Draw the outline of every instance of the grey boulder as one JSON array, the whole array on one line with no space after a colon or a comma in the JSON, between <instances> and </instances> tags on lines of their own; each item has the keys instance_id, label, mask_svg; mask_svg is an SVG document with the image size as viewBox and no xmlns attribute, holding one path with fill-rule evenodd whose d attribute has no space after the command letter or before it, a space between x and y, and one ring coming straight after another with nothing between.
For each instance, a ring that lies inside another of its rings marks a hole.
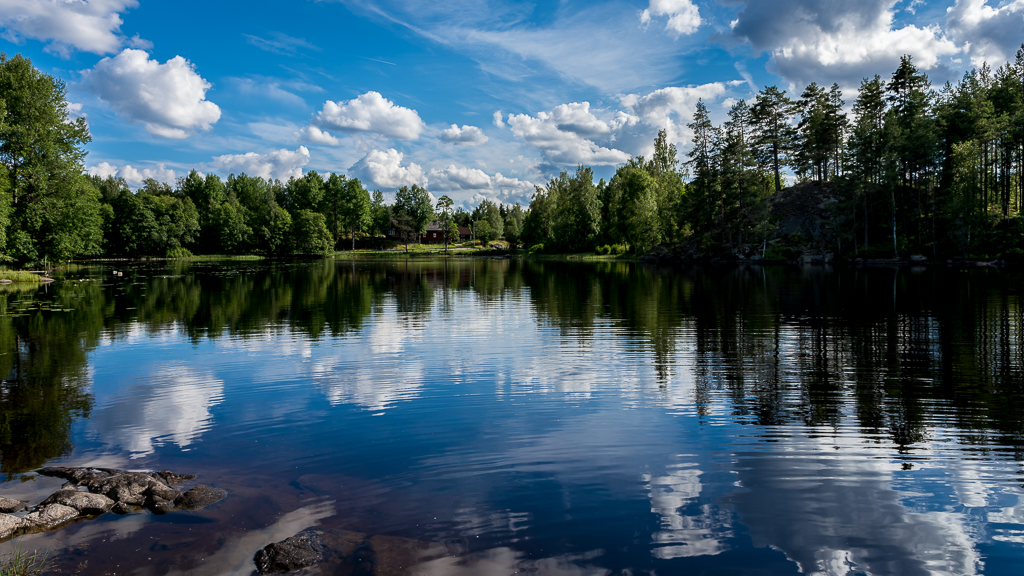
<instances>
[{"instance_id":1,"label":"grey boulder","mask_svg":"<svg viewBox=\"0 0 1024 576\"><path fill-rule=\"evenodd\" d=\"M52 529L60 526L76 518L79 514L78 510L69 506L57 503L51 503L32 512L21 518L21 528L33 531L43 531Z\"/></svg>"},{"instance_id":2,"label":"grey boulder","mask_svg":"<svg viewBox=\"0 0 1024 576\"><path fill-rule=\"evenodd\" d=\"M92 515L96 515L104 513L114 506L115 502L111 499L101 494L94 494L87 492L82 492L72 488L59 490L43 501L40 506L44 506L53 503L57 503L74 508L83 514Z\"/></svg>"},{"instance_id":3,"label":"grey boulder","mask_svg":"<svg viewBox=\"0 0 1024 576\"><path fill-rule=\"evenodd\" d=\"M5 497L0 496L0 513L8 513L17 511L24 507L24 504L20 501L13 499Z\"/></svg>"},{"instance_id":4,"label":"grey boulder","mask_svg":"<svg viewBox=\"0 0 1024 576\"><path fill-rule=\"evenodd\" d=\"M0 513L0 539L9 537L23 524L20 518L7 514Z\"/></svg>"}]
</instances>

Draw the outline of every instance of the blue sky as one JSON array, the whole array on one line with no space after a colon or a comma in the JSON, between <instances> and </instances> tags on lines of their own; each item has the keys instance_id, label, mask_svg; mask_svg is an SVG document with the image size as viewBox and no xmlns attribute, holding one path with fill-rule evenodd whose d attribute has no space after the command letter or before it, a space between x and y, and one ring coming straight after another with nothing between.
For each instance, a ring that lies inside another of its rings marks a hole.
<instances>
[{"instance_id":1,"label":"blue sky","mask_svg":"<svg viewBox=\"0 0 1024 576\"><path fill-rule=\"evenodd\" d=\"M121 176L136 186L146 177L172 182L192 168L223 175L240 171L284 180L308 170L345 173L387 193L415 182L470 206L484 197L525 204L535 185L582 162L606 178L630 155L649 154L654 136L661 127L685 151L693 107L701 97L719 121L734 100L751 98L757 88L771 83L798 93L807 82L840 83L851 102L861 77L892 74L901 55L909 52L937 85L960 77L969 67L1012 59L1024 38L1024 0L865 0L642 0L529 2L456 0L437 4L415 0L253 1L245 3L127 0L0 0L0 51L28 56L39 69L65 79L72 111L87 118L93 137L86 163L91 173Z\"/></svg>"}]
</instances>

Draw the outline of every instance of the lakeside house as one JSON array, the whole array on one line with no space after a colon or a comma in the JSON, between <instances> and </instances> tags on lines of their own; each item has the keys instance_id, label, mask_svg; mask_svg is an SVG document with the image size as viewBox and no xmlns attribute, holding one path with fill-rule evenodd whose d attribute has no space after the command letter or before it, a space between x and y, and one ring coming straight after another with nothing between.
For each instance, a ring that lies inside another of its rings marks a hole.
<instances>
[{"instance_id":1,"label":"lakeside house","mask_svg":"<svg viewBox=\"0 0 1024 576\"><path fill-rule=\"evenodd\" d=\"M419 242L428 244L433 243L443 243L443 229L441 223L435 220L429 223L425 231L419 235ZM415 237L415 233L411 233L403 232L399 226L397 220L392 220L392 227L386 232L387 239L404 242L412 241ZM459 241L467 241L472 239L472 230L468 227L458 226Z\"/></svg>"}]
</instances>

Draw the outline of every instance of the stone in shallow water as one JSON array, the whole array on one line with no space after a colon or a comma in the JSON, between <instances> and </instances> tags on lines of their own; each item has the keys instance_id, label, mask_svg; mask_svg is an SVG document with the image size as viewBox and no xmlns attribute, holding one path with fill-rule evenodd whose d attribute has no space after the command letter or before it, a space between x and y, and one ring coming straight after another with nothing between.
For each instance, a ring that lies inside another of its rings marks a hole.
<instances>
[{"instance_id":1,"label":"stone in shallow water","mask_svg":"<svg viewBox=\"0 0 1024 576\"><path fill-rule=\"evenodd\" d=\"M57 503L52 503L21 518L22 527L28 530L39 531L49 530L57 527L74 519L79 515L79 511L72 507Z\"/></svg>"},{"instance_id":2,"label":"stone in shallow water","mask_svg":"<svg viewBox=\"0 0 1024 576\"><path fill-rule=\"evenodd\" d=\"M41 475L61 478L79 485L97 481L113 476L123 473L119 470L99 468L79 468L57 467L45 467L38 471Z\"/></svg>"},{"instance_id":3,"label":"stone in shallow water","mask_svg":"<svg viewBox=\"0 0 1024 576\"><path fill-rule=\"evenodd\" d=\"M0 538L6 538L15 532L20 527L22 523L20 518L6 514L0 514Z\"/></svg>"},{"instance_id":4,"label":"stone in shallow water","mask_svg":"<svg viewBox=\"0 0 1024 576\"><path fill-rule=\"evenodd\" d=\"M150 495L146 502L145 507L155 514L165 514L176 510L176 506L173 500L169 500Z\"/></svg>"},{"instance_id":5,"label":"stone in shallow water","mask_svg":"<svg viewBox=\"0 0 1024 576\"><path fill-rule=\"evenodd\" d=\"M109 510L116 502L101 494L94 494L87 492L82 492L72 489L63 489L54 493L41 504L46 505L52 503L57 503L77 509L82 514L96 515L101 514Z\"/></svg>"},{"instance_id":6,"label":"stone in shallow water","mask_svg":"<svg viewBox=\"0 0 1024 576\"><path fill-rule=\"evenodd\" d=\"M24 506L22 502L17 500L5 497L0 496L0 513L7 513L14 512L20 510Z\"/></svg>"},{"instance_id":7,"label":"stone in shallow water","mask_svg":"<svg viewBox=\"0 0 1024 576\"><path fill-rule=\"evenodd\" d=\"M179 509L190 510L198 510L219 501L227 496L227 492L223 490L209 487L205 485L197 485L179 496L173 501Z\"/></svg>"},{"instance_id":8,"label":"stone in shallow water","mask_svg":"<svg viewBox=\"0 0 1024 576\"><path fill-rule=\"evenodd\" d=\"M154 478L159 480L168 485L176 484L195 479L198 476L191 474L180 474L167 470L162 470L151 474Z\"/></svg>"},{"instance_id":9,"label":"stone in shallow water","mask_svg":"<svg viewBox=\"0 0 1024 576\"><path fill-rule=\"evenodd\" d=\"M141 506L145 503L147 495L153 494L165 499L173 499L179 495L177 491L146 473L132 472L127 472L122 474L89 482L88 487L91 492L105 495L119 503Z\"/></svg>"},{"instance_id":10,"label":"stone in shallow water","mask_svg":"<svg viewBox=\"0 0 1024 576\"><path fill-rule=\"evenodd\" d=\"M280 542L269 544L255 554L254 560L257 570L260 574L274 574L291 572L314 565L323 560L323 545L321 539L321 532L314 530L308 530L299 533Z\"/></svg>"}]
</instances>

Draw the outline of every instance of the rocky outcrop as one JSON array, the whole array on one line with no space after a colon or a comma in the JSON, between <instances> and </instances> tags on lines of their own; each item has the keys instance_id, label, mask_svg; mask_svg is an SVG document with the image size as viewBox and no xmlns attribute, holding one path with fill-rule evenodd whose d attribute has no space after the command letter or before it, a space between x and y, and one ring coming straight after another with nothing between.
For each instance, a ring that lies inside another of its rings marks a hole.
<instances>
[{"instance_id":1,"label":"rocky outcrop","mask_svg":"<svg viewBox=\"0 0 1024 576\"><path fill-rule=\"evenodd\" d=\"M749 234L742 237L725 235L719 231L700 238L696 237L677 245L664 245L653 248L637 260L644 263L668 264L702 262L713 263L746 262L832 262L834 254L844 248L838 240L841 193L832 183L799 183L773 194L770 203L769 234L752 238Z\"/></svg>"},{"instance_id":2,"label":"rocky outcrop","mask_svg":"<svg viewBox=\"0 0 1024 576\"><path fill-rule=\"evenodd\" d=\"M156 472L134 472L112 469L96 468L48 467L38 470L41 475L65 479L67 483L23 516L9 514L24 507L20 501L0 497L0 540L22 533L54 530L78 519L94 517L109 511L120 514L126 514L146 508L159 515L177 510L199 510L228 496L224 490L199 485L183 492L171 486L195 479L195 475L178 474L167 470Z\"/></svg>"},{"instance_id":3,"label":"rocky outcrop","mask_svg":"<svg viewBox=\"0 0 1024 576\"><path fill-rule=\"evenodd\" d=\"M270 544L257 552L253 558L257 571L261 574L277 574L291 572L315 565L322 561L324 547L321 538L321 532L316 530L306 530L279 542Z\"/></svg>"}]
</instances>

